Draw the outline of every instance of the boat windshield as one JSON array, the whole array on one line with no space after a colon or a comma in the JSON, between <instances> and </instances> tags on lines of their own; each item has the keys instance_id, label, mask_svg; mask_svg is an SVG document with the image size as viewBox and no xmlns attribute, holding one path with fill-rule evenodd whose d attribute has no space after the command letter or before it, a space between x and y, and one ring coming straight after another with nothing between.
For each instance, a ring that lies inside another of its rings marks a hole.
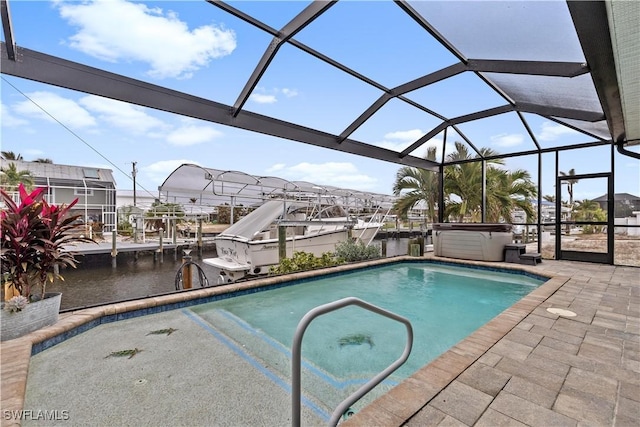
<instances>
[{"instance_id":1,"label":"boat windshield","mask_svg":"<svg viewBox=\"0 0 640 427\"><path fill-rule=\"evenodd\" d=\"M325 207L313 218L318 219L322 219L343 218L347 218L348 214L345 209L341 206L337 205Z\"/></svg>"}]
</instances>

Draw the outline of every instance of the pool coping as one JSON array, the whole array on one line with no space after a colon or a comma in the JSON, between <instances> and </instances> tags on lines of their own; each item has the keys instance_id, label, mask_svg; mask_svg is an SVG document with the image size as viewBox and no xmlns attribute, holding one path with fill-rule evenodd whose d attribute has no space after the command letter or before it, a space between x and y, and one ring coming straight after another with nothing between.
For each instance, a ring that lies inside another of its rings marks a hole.
<instances>
[{"instance_id":1,"label":"pool coping","mask_svg":"<svg viewBox=\"0 0 640 427\"><path fill-rule=\"evenodd\" d=\"M493 319L375 401L346 422L345 425L356 425L379 424L381 420L388 420L384 425L401 425L424 406L467 368L485 353L537 307L571 278L537 271L535 266L451 259L428 254L424 257L399 256L279 276L267 277L238 283L198 289L78 310L61 314L57 323L19 338L0 343L0 384L2 391L0 402L3 411L21 411L24 406L30 359L32 355L101 324L175 309L210 301L218 296L255 291L261 288L283 285L288 282L315 278L321 275L330 275L355 270L402 262L422 262L426 261L500 271L510 271L544 278L549 277L547 281ZM1 425L20 425L18 421L7 420L3 417Z\"/></svg>"}]
</instances>

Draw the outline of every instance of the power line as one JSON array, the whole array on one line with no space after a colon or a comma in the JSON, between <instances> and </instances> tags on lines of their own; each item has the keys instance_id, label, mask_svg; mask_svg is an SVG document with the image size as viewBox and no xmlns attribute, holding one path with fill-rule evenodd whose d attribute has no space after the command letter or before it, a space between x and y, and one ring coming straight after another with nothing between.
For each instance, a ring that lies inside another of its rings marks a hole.
<instances>
[{"instance_id":1,"label":"power line","mask_svg":"<svg viewBox=\"0 0 640 427\"><path fill-rule=\"evenodd\" d=\"M135 178L130 176L127 172L124 171L95 148L63 123L46 110L40 105L23 92L10 82L2 75L2 80L12 87L15 90L36 106L66 130L101 157L111 165L118 171L127 177L135 183ZM143 186L138 184L143 190L147 192L150 196L155 197L155 195Z\"/></svg>"}]
</instances>

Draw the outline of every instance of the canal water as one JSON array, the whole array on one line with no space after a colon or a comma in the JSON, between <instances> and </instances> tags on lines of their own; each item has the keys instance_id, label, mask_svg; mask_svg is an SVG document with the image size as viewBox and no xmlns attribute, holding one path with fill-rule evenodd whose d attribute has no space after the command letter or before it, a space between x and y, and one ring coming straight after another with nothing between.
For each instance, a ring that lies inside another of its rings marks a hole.
<instances>
[{"instance_id":1,"label":"canal water","mask_svg":"<svg viewBox=\"0 0 640 427\"><path fill-rule=\"evenodd\" d=\"M109 254L78 257L81 263L77 269L65 269L61 271L64 281L57 281L47 286L47 292L62 292L61 311L65 311L109 303L160 295L175 292L175 279L182 263L181 255L175 262L173 253L166 252L162 263L154 259L153 253L141 253L136 261L132 253L122 253L118 255L117 267L112 267L111 258ZM407 254L409 238L387 239L387 257ZM215 268L204 264L193 250L191 259L202 268L210 284L215 286L219 271ZM215 251L204 251L201 258L211 258L216 256ZM194 276L193 287L199 287L196 274ZM374 241L374 244L380 245L381 241Z\"/></svg>"}]
</instances>

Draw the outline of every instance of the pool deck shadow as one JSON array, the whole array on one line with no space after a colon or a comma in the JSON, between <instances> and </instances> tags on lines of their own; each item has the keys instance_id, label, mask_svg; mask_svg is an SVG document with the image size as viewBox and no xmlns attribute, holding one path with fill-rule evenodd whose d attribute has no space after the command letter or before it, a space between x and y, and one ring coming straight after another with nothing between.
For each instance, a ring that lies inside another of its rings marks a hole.
<instances>
[{"instance_id":1,"label":"pool deck shadow","mask_svg":"<svg viewBox=\"0 0 640 427\"><path fill-rule=\"evenodd\" d=\"M429 253L424 259L438 261L522 271L549 277L548 281L342 424L346 426L489 426L504 425L523 426L590 425L637 426L640 418L640 268L547 260L536 266L465 261L436 257ZM32 348L92 326L108 316L127 317L127 313L208 297L221 293L284 282L284 276L263 279L97 307L63 314L55 325L0 345L2 426L20 425L20 421L4 415L24 408L28 373ZM411 257L397 257L364 263L370 265L416 259ZM560 308L575 313L574 318L549 312L547 308ZM293 278L309 278L319 272L297 273ZM73 390L69 390L69 400L73 400ZM345 270L351 267L343 266L337 270Z\"/></svg>"}]
</instances>

